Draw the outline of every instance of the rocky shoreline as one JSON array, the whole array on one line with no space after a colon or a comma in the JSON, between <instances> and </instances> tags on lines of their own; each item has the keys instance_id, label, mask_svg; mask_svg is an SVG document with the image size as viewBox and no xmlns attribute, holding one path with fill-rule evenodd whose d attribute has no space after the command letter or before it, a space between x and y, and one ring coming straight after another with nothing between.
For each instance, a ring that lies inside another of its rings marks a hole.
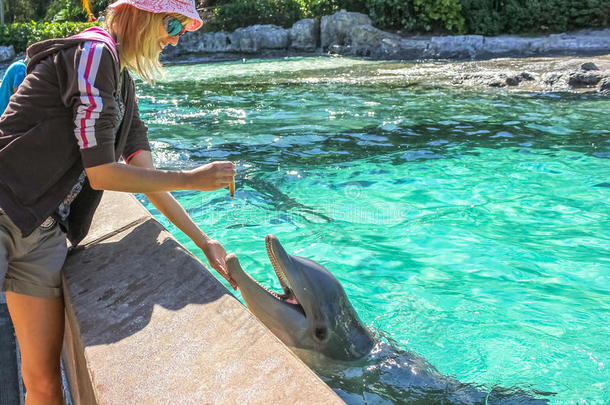
<instances>
[{"instance_id":1,"label":"rocky shoreline","mask_svg":"<svg viewBox=\"0 0 610 405\"><path fill-rule=\"evenodd\" d=\"M585 30L569 34L565 33L529 38L505 35L496 37L486 37L478 35L443 36L403 36L374 28L368 15L342 10L332 15L322 17L319 24L313 19L302 19L288 29L273 25L256 25L237 29L231 33L223 32L204 33L200 31L185 34L176 48L167 48L163 55L171 60L186 54L236 54L257 55L272 52L278 53L303 52L314 54L330 54L369 58L377 60L434 60L438 59L477 60L504 57L519 57L604 55L610 53L610 29L600 30Z\"/></svg>"},{"instance_id":2,"label":"rocky shoreline","mask_svg":"<svg viewBox=\"0 0 610 405\"><path fill-rule=\"evenodd\" d=\"M528 58L502 58L479 61L456 61L452 62L430 61L424 61L413 64L405 64L404 68L389 69L380 73L389 75L393 77L402 76L402 80L405 84L432 87L448 87L478 89L495 89L502 88L508 90L546 92L573 92L578 93L593 92L601 94L610 95L610 55L601 57L550 57Z\"/></svg>"},{"instance_id":3,"label":"rocky shoreline","mask_svg":"<svg viewBox=\"0 0 610 405\"><path fill-rule=\"evenodd\" d=\"M583 31L528 38L513 36L486 37L475 35L453 36L413 36L407 37L376 29L367 15L342 10L330 16L322 17L320 24L312 19L300 20L288 29L272 25L256 25L238 29L230 33L225 32L205 33L201 31L185 33L176 47L166 47L160 58L166 64L203 63L256 58L277 58L295 56L337 56L363 58L370 60L392 60L405 65L391 71L409 83L414 84L474 88L502 88L529 91L561 91L610 93L610 29ZM0 69L5 68L15 56L11 47L0 47Z\"/></svg>"},{"instance_id":4,"label":"rocky shoreline","mask_svg":"<svg viewBox=\"0 0 610 405\"><path fill-rule=\"evenodd\" d=\"M517 89L528 91L565 91L610 93L610 29L583 31L528 38L513 36L484 37L477 35L452 36L406 37L380 30L372 26L372 20L366 15L342 10L330 16L322 17L320 24L312 19L300 20L288 29L272 25L256 25L238 29L231 33L223 32L208 33L200 32L186 33L176 48L169 47L161 54L165 63L197 63L256 58L272 58L292 56L319 56L324 55L365 58L375 60L395 60L405 62L404 75L407 82L445 86L477 87Z\"/></svg>"}]
</instances>

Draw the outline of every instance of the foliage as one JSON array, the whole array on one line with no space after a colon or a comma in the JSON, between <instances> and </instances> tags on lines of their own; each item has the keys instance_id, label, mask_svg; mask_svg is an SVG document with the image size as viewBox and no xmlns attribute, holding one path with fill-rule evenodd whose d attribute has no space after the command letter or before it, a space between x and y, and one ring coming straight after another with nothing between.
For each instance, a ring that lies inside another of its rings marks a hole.
<instances>
[{"instance_id":1,"label":"foliage","mask_svg":"<svg viewBox=\"0 0 610 405\"><path fill-rule=\"evenodd\" d=\"M53 0L49 6L46 14L44 18L45 21L55 22L78 21L87 21L87 15L80 1L74 0Z\"/></svg>"},{"instance_id":2,"label":"foliage","mask_svg":"<svg viewBox=\"0 0 610 405\"><path fill-rule=\"evenodd\" d=\"M301 5L307 17L312 18L319 18L326 15L330 15L342 9L364 13L369 13L366 4L366 0L301 0Z\"/></svg>"},{"instance_id":3,"label":"foliage","mask_svg":"<svg viewBox=\"0 0 610 405\"><path fill-rule=\"evenodd\" d=\"M63 21L86 21L87 17L82 4L82 0L4 0L5 14L5 21L9 22L52 21L58 22ZM111 0L89 0L93 14L97 16L106 9Z\"/></svg>"},{"instance_id":4,"label":"foliage","mask_svg":"<svg viewBox=\"0 0 610 405\"><path fill-rule=\"evenodd\" d=\"M367 7L372 18L375 24L381 28L402 29L409 31L427 32L432 30L451 31L457 33L463 32L465 27L464 20L461 14L461 5L460 0L367 0Z\"/></svg>"},{"instance_id":5,"label":"foliage","mask_svg":"<svg viewBox=\"0 0 610 405\"><path fill-rule=\"evenodd\" d=\"M231 31L236 28L256 24L274 24L286 27L291 25L299 19L307 17L318 19L342 9L370 14L375 24L380 28L393 29L405 29L409 31L429 31L434 30L462 32L465 26L461 11L461 5L460 0L258 0L238 0L228 3L220 3L224 0L217 0L215 4L219 4L208 18L204 26L207 31Z\"/></svg>"},{"instance_id":6,"label":"foliage","mask_svg":"<svg viewBox=\"0 0 610 405\"><path fill-rule=\"evenodd\" d=\"M46 22L42 23L31 22L29 23L17 23L0 25L0 45L13 45L16 52L23 52L31 44L45 39L65 37L73 35L98 23L74 23L70 22L60 23L50 23Z\"/></svg>"},{"instance_id":7,"label":"foliage","mask_svg":"<svg viewBox=\"0 0 610 405\"><path fill-rule=\"evenodd\" d=\"M610 0L370 0L197 0L197 4L207 6L205 29L209 31L231 31L237 28L257 24L272 24L288 27L298 20L306 17L318 19L342 9L364 13L370 15L376 26L382 29L395 29L410 32L442 32L496 35L504 33L524 34L568 31L582 28L607 26L610 22ZM4 0L5 21L27 23L34 21L86 21L87 17L82 5L82 0ZM106 9L111 0L89 0L93 14L97 16ZM38 34L29 33L29 28L19 28L28 32L28 36L15 34L14 39L18 49L22 49L24 43ZM7 41L5 37L12 34L16 28L3 28L3 41ZM38 33L40 27L30 29Z\"/></svg>"},{"instance_id":8,"label":"foliage","mask_svg":"<svg viewBox=\"0 0 610 405\"><path fill-rule=\"evenodd\" d=\"M584 0L580 1L568 0L462 0L462 11L465 18L467 32L484 35L498 35L504 33L517 34L521 33L560 32L583 28L600 27L606 26L610 21L610 0Z\"/></svg>"},{"instance_id":9,"label":"foliage","mask_svg":"<svg viewBox=\"0 0 610 405\"><path fill-rule=\"evenodd\" d=\"M239 27L243 27L255 24L273 24L281 26L289 26L298 20L304 17L304 11L300 3L294 0L236 0L234 2L222 5L214 9L211 16L206 22L205 29L209 31L232 31Z\"/></svg>"},{"instance_id":10,"label":"foliage","mask_svg":"<svg viewBox=\"0 0 610 405\"><path fill-rule=\"evenodd\" d=\"M32 20L37 17L36 12L37 11L35 5L29 0L7 0L5 3L5 17L6 21L14 21L23 22Z\"/></svg>"}]
</instances>

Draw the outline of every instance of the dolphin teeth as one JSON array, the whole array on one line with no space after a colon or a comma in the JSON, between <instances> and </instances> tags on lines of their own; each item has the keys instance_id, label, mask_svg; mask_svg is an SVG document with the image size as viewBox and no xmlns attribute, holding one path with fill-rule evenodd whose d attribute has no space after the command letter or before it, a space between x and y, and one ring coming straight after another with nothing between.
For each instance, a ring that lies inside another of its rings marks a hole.
<instances>
[{"instance_id":1,"label":"dolphin teeth","mask_svg":"<svg viewBox=\"0 0 610 405\"><path fill-rule=\"evenodd\" d=\"M281 269L277 261L275 254L272 247L266 240L266 249L273 268L280 283L285 292L290 291L289 283L285 275Z\"/></svg>"}]
</instances>

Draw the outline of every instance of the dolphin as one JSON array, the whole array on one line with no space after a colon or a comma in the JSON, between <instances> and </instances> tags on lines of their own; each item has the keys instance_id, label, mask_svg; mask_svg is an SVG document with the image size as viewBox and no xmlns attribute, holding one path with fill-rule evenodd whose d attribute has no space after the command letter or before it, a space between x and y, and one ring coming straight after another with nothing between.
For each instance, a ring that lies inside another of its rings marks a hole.
<instances>
[{"instance_id":1,"label":"dolphin","mask_svg":"<svg viewBox=\"0 0 610 405\"><path fill-rule=\"evenodd\" d=\"M465 384L451 377L443 375L426 360L412 353L397 349L375 338L367 328L362 324L338 280L324 267L310 259L287 254L276 236L269 234L265 240L266 250L284 294L279 294L261 285L244 271L235 254L229 254L226 259L229 275L237 284L248 308L286 345L294 349L296 354L309 365L346 400L351 401L345 392L362 394L366 404L366 395L373 395L368 390L392 396L393 401L417 404L449 403L454 404L525 404L536 405L549 403L544 399L538 399L517 388L509 389L494 386L491 391L471 384ZM539 393L547 396L553 393Z\"/></svg>"},{"instance_id":2,"label":"dolphin","mask_svg":"<svg viewBox=\"0 0 610 405\"><path fill-rule=\"evenodd\" d=\"M237 284L248 308L278 337L288 346L320 353L332 359L347 361L359 359L367 355L371 350L375 343L368 329L363 326L356 312L350 303L339 281L325 268L312 260L287 254L276 236L267 234L265 242L267 253L283 290L283 294L279 294L262 286L243 270L236 255L231 253L226 260L230 276Z\"/></svg>"}]
</instances>

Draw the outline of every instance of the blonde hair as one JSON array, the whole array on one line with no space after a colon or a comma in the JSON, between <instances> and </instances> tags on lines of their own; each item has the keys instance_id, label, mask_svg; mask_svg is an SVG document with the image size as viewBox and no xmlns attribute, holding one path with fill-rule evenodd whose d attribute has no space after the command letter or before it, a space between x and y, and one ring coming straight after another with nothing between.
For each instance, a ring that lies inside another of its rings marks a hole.
<instances>
[{"instance_id":1,"label":"blonde hair","mask_svg":"<svg viewBox=\"0 0 610 405\"><path fill-rule=\"evenodd\" d=\"M159 34L163 19L168 14L162 13L154 13L141 10L129 5L125 4L115 8L111 8L106 12L105 27L117 40L121 69L127 67L139 75L145 82L153 84L156 78L162 75L162 66L159 60L161 50L159 49L160 41ZM185 26L189 18L179 14L173 15Z\"/></svg>"}]
</instances>

